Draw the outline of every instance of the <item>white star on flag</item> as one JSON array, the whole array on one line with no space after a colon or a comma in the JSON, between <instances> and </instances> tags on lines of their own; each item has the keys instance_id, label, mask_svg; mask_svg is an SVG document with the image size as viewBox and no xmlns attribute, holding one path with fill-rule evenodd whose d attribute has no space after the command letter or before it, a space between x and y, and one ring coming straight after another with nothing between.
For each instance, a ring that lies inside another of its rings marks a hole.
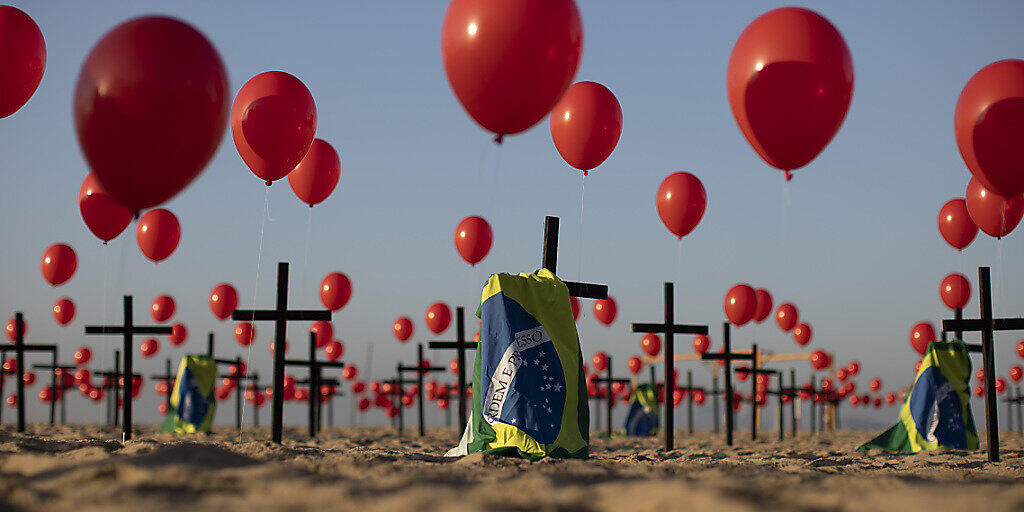
<instances>
[{"instance_id":1,"label":"white star on flag","mask_svg":"<svg viewBox=\"0 0 1024 512\"><path fill-rule=\"evenodd\" d=\"M554 388L556 392L557 391L561 391L562 388L560 384L556 384Z\"/></svg>"},{"instance_id":2,"label":"white star on flag","mask_svg":"<svg viewBox=\"0 0 1024 512\"><path fill-rule=\"evenodd\" d=\"M548 365L544 364L546 365L542 365L542 371L547 371L548 369Z\"/></svg>"}]
</instances>

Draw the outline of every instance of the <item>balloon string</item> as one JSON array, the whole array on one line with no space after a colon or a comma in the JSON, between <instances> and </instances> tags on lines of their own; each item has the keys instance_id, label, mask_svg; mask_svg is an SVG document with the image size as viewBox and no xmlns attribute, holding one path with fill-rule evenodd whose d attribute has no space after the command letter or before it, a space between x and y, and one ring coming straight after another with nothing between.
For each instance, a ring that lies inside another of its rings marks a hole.
<instances>
[{"instance_id":1,"label":"balloon string","mask_svg":"<svg viewBox=\"0 0 1024 512\"><path fill-rule=\"evenodd\" d=\"M303 267L299 283L300 288L304 286L307 271L311 239L311 228L313 209L314 208L310 207L307 222L307 226L304 258Z\"/></svg>"},{"instance_id":2,"label":"balloon string","mask_svg":"<svg viewBox=\"0 0 1024 512\"><path fill-rule=\"evenodd\" d=\"M995 285L996 291L997 303L1001 304L1003 299L1002 294L1003 287L1001 287L1003 263L1002 265L1003 256L1002 239L998 237L996 247L996 281ZM996 306L993 306L993 317L998 313L995 309Z\"/></svg>"},{"instance_id":3,"label":"balloon string","mask_svg":"<svg viewBox=\"0 0 1024 512\"><path fill-rule=\"evenodd\" d=\"M265 228L265 224L269 216L269 197L270 187L266 187L265 196L265 201L259 224L258 247L256 276L251 304L253 309L255 312L261 271L263 245ZM248 365L252 358L252 347L254 340L247 345L247 351L246 364ZM243 424L245 420L245 407L243 407L241 417ZM241 438L241 430L237 434L239 441ZM255 313L250 321L254 321Z\"/></svg>"},{"instance_id":4,"label":"balloon string","mask_svg":"<svg viewBox=\"0 0 1024 512\"><path fill-rule=\"evenodd\" d=\"M585 173L581 175L581 188L580 211L579 234L579 247L578 270L578 279L583 282L583 266L584 244L584 217L585 195L585 185L586 175Z\"/></svg>"}]
</instances>

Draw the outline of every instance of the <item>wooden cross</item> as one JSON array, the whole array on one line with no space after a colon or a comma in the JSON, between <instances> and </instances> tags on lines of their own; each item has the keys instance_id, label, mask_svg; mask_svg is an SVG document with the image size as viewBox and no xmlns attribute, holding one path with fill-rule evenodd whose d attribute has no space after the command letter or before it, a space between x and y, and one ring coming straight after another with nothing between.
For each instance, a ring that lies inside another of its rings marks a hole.
<instances>
[{"instance_id":1,"label":"wooden cross","mask_svg":"<svg viewBox=\"0 0 1024 512\"><path fill-rule=\"evenodd\" d=\"M133 376L133 336L138 335L170 335L173 329L169 326L134 326L132 300L132 295L124 295L123 300L124 323L119 326L85 326L85 335L123 335L123 360L125 373ZM123 379L123 388L122 393L124 397L123 404L123 440L131 440L132 428L131 379Z\"/></svg>"},{"instance_id":2,"label":"wooden cross","mask_svg":"<svg viewBox=\"0 0 1024 512\"><path fill-rule=\"evenodd\" d=\"M297 380L295 384L305 384L309 386L309 393L308 400L311 438L320 433L322 422L322 385L338 386L340 383L337 379L324 377L320 373L318 364L317 370L311 370L310 377L301 380ZM314 387L317 387L314 394Z\"/></svg>"},{"instance_id":3,"label":"wooden cross","mask_svg":"<svg viewBox=\"0 0 1024 512\"><path fill-rule=\"evenodd\" d=\"M400 377L406 373L413 372L416 378L417 390L418 395L417 399L418 403L418 432L421 437L425 435L425 431L424 418L425 418L423 394L424 390L424 376L428 373L447 371L447 368L439 366L426 366L423 356L423 343L417 344L417 364L414 366L408 366L398 363L397 372Z\"/></svg>"},{"instance_id":4,"label":"wooden cross","mask_svg":"<svg viewBox=\"0 0 1024 512\"><path fill-rule=\"evenodd\" d=\"M61 424L65 424L66 408L64 400L64 392L66 388L63 385L63 372L74 371L77 367L73 365L61 365L57 364L57 349L55 347L51 364L33 364L31 368L41 370L48 370L51 375L51 383L49 387L51 391L51 395L49 421L49 425L54 425L55 419L55 407L58 400L57 396L58 390L60 394L59 400L61 405ZM57 379L57 375L61 375L61 381L58 385Z\"/></svg>"},{"instance_id":5,"label":"wooden cross","mask_svg":"<svg viewBox=\"0 0 1024 512\"><path fill-rule=\"evenodd\" d=\"M167 410L167 414L171 414L171 405L170 400L176 378L176 374L172 372L172 362L170 358L165 359L165 373L163 374L150 375L150 379L166 382L167 390L165 397L165 402Z\"/></svg>"},{"instance_id":6,"label":"wooden cross","mask_svg":"<svg viewBox=\"0 0 1024 512\"><path fill-rule=\"evenodd\" d=\"M208 333L207 352L207 356L218 366L233 366L241 370L242 359L239 355L234 359L216 358L214 349L215 343L215 335L212 331ZM236 409L236 428L241 431L242 425L242 389L238 384L243 380L247 380L246 375L233 375L229 374L219 376L219 378L226 378L235 381Z\"/></svg>"},{"instance_id":7,"label":"wooden cross","mask_svg":"<svg viewBox=\"0 0 1024 512\"><path fill-rule=\"evenodd\" d=\"M288 321L304 321L331 320L333 313L329 310L288 310L288 263L279 261L277 275L277 304L274 310L233 310L232 315L232 321L275 321L272 412L272 441L281 444L283 436L283 399L284 375L286 363L285 354ZM307 367L310 362L304 362Z\"/></svg>"},{"instance_id":8,"label":"wooden cross","mask_svg":"<svg viewBox=\"0 0 1024 512\"><path fill-rule=\"evenodd\" d=\"M692 370L687 370L687 385L684 387L675 388L687 393L687 422L688 434L692 436L693 434L693 404L692 395L694 391L698 391L705 392L706 390L702 387L693 387L693 374Z\"/></svg>"},{"instance_id":9,"label":"wooden cross","mask_svg":"<svg viewBox=\"0 0 1024 512\"><path fill-rule=\"evenodd\" d=\"M994 349L994 331L1007 331L1024 330L1024 318L993 318L989 267L979 267L980 319L964 319L942 320L942 331L952 331L958 334L958 340L963 341L959 336L962 332L981 332L982 342L980 348L983 360L985 395L985 401L988 459L992 462L999 462L998 420L996 403ZM978 345L967 345L968 351L978 351Z\"/></svg>"},{"instance_id":10,"label":"wooden cross","mask_svg":"<svg viewBox=\"0 0 1024 512\"><path fill-rule=\"evenodd\" d=\"M707 360L723 360L724 368L725 401L726 435L727 445L732 446L733 442L733 438L734 422L732 374L731 365L733 360L752 360L752 367L756 367L756 348L750 353L744 353L732 352L731 348L730 333L731 324L728 322L723 322L723 349L721 353L706 353L702 354L702 359ZM756 387L756 381L754 385Z\"/></svg>"},{"instance_id":11,"label":"wooden cross","mask_svg":"<svg viewBox=\"0 0 1024 512\"><path fill-rule=\"evenodd\" d=\"M107 394L107 405L108 423L112 424L116 427L119 423L118 412L119 407L123 409L132 399L130 386L133 379L143 377L139 374L135 373L128 374L122 371L120 365L121 361L119 349L115 353L115 369L112 371L104 371L94 372L93 375L111 378L109 386L101 384L101 389L110 390L114 392ZM126 383L129 387L127 391L122 391Z\"/></svg>"},{"instance_id":12,"label":"wooden cross","mask_svg":"<svg viewBox=\"0 0 1024 512\"><path fill-rule=\"evenodd\" d=\"M737 368L735 372L743 374L750 375L752 382L752 392L750 401L752 409L752 441L757 439L758 418L757 387L757 375L762 375L777 376L779 380L778 387L781 389L783 385L782 380L782 374L777 370L763 369L755 367L751 368ZM783 394L780 392L771 392L766 383L765 390L765 395L772 394L778 394L779 403L780 439L783 434L782 424L783 416L783 410L782 406ZM757 348L756 343L753 347L754 360L756 363Z\"/></svg>"},{"instance_id":13,"label":"wooden cross","mask_svg":"<svg viewBox=\"0 0 1024 512\"><path fill-rule=\"evenodd\" d=\"M316 333L311 331L309 335L309 360L303 360L288 359L282 361L283 366L290 366L305 367L309 369L309 382L310 386L309 395L310 406L309 411L309 432L311 438L316 437L317 431L320 394L320 385L322 378L322 369L326 367L333 368L342 368L346 365L342 362L318 361L316 357ZM277 397L275 387L275 402ZM282 391L283 389L283 376L282 378Z\"/></svg>"},{"instance_id":14,"label":"wooden cross","mask_svg":"<svg viewBox=\"0 0 1024 512\"><path fill-rule=\"evenodd\" d=\"M542 254L542 268L547 269L556 275L558 243L559 217L545 216ZM607 299L608 293L608 285L567 281L563 281L569 291L569 295L578 298Z\"/></svg>"},{"instance_id":15,"label":"wooden cross","mask_svg":"<svg viewBox=\"0 0 1024 512\"><path fill-rule=\"evenodd\" d=\"M666 389L664 395L665 410L664 429L666 451L674 449L674 418L671 402L675 387L673 375L674 351L674 334L708 334L708 327L704 325L683 325L674 323L674 284L667 281L664 285L664 323L632 323L632 333L659 333L664 334L665 341L664 348L664 380L666 384Z\"/></svg>"},{"instance_id":16,"label":"wooden cross","mask_svg":"<svg viewBox=\"0 0 1024 512\"><path fill-rule=\"evenodd\" d=\"M418 380L401 379L401 373L400 369L402 365L399 363L396 367L396 373L397 377L393 379L383 381L382 383L391 385L391 391L384 393L392 396L392 405L397 409L397 420L396 427L399 437L403 436L404 422L404 416L403 411L404 407L401 401L403 393L403 385L417 384Z\"/></svg>"},{"instance_id":17,"label":"wooden cross","mask_svg":"<svg viewBox=\"0 0 1024 512\"><path fill-rule=\"evenodd\" d=\"M7 352L14 352L17 368L14 375L14 385L18 399L18 432L25 432L25 352L48 352L52 355L53 365L57 365L57 345L25 345L25 316L18 310L14 315L14 345L0 345L0 357L5 356ZM53 425L53 402L50 402L50 424Z\"/></svg>"},{"instance_id":18,"label":"wooden cross","mask_svg":"<svg viewBox=\"0 0 1024 512\"><path fill-rule=\"evenodd\" d=\"M476 350L478 343L466 340L464 310L463 306L457 306L456 311L456 341L430 341L427 346L433 350L457 350L458 380L458 412L460 432L464 431L467 423L468 407L465 390L467 381L466 374L466 350Z\"/></svg>"},{"instance_id":19,"label":"wooden cross","mask_svg":"<svg viewBox=\"0 0 1024 512\"><path fill-rule=\"evenodd\" d=\"M613 367L612 356L609 355L605 377L594 379L594 382L602 384L606 386L607 424L607 435L610 439L612 435L612 410L614 401L614 397L612 387L614 383L630 384L632 379L620 378L613 378Z\"/></svg>"}]
</instances>

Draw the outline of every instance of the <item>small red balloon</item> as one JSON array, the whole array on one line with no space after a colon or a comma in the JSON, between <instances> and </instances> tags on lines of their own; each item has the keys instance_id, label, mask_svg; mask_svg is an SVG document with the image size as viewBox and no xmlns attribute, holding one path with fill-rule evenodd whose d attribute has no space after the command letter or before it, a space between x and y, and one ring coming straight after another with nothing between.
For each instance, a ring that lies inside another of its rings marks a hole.
<instances>
[{"instance_id":1,"label":"small red balloon","mask_svg":"<svg viewBox=\"0 0 1024 512\"><path fill-rule=\"evenodd\" d=\"M995 383L994 383L997 394L1001 394L1006 391L1007 383L1003 378L999 377L1000 378L996 378Z\"/></svg>"},{"instance_id":2,"label":"small red balloon","mask_svg":"<svg viewBox=\"0 0 1024 512\"><path fill-rule=\"evenodd\" d=\"M695 176L687 172L676 172L671 174L662 181L658 189L656 199L656 206L658 214L666 228L680 239L692 232L702 219L706 208L707 199L705 190L700 180Z\"/></svg>"},{"instance_id":3,"label":"small red balloon","mask_svg":"<svg viewBox=\"0 0 1024 512\"><path fill-rule=\"evenodd\" d=\"M251 322L240 322L236 324L234 331L234 336L238 344L242 346L250 346L255 339L256 333L256 327Z\"/></svg>"},{"instance_id":4,"label":"small red balloon","mask_svg":"<svg viewBox=\"0 0 1024 512\"><path fill-rule=\"evenodd\" d=\"M139 248L147 258L155 262L162 261L171 255L177 247L180 240L181 230L179 222L176 216L168 210L160 208L148 211L139 219L136 229L136 237Z\"/></svg>"},{"instance_id":5,"label":"small red balloon","mask_svg":"<svg viewBox=\"0 0 1024 512\"><path fill-rule=\"evenodd\" d=\"M969 215L978 228L990 236L1000 238L1007 235L1013 231L1024 216L1024 196L1018 194L1008 197L999 195L985 188L976 178L971 178L966 190L966 205Z\"/></svg>"},{"instance_id":6,"label":"small red balloon","mask_svg":"<svg viewBox=\"0 0 1024 512\"><path fill-rule=\"evenodd\" d=\"M442 302L437 302L429 306L425 314L425 322L429 330L435 334L440 334L448 328L451 322L451 311L449 307Z\"/></svg>"},{"instance_id":7,"label":"small red balloon","mask_svg":"<svg viewBox=\"0 0 1024 512\"><path fill-rule=\"evenodd\" d=\"M929 322L922 322L913 326L910 333L910 345L920 355L925 355L929 343L936 340L936 335L934 327Z\"/></svg>"},{"instance_id":8,"label":"small red balloon","mask_svg":"<svg viewBox=\"0 0 1024 512\"><path fill-rule=\"evenodd\" d=\"M604 86L596 82L584 81L573 84L558 103L552 110L549 118L550 132L557 151L568 164L586 174L603 163L616 147L622 128L622 113L621 108L614 94Z\"/></svg>"},{"instance_id":9,"label":"small red balloon","mask_svg":"<svg viewBox=\"0 0 1024 512\"><path fill-rule=\"evenodd\" d=\"M648 355L653 357L658 355L661 350L661 339L656 333L646 333L642 338L640 343L642 351Z\"/></svg>"},{"instance_id":10,"label":"small red balloon","mask_svg":"<svg viewBox=\"0 0 1024 512\"><path fill-rule=\"evenodd\" d=\"M603 351L599 351L594 354L592 358L592 362L594 366L597 371L605 371L608 367L608 354Z\"/></svg>"},{"instance_id":11,"label":"small red balloon","mask_svg":"<svg viewBox=\"0 0 1024 512\"><path fill-rule=\"evenodd\" d=\"M86 364L90 362L92 354L90 349L86 346L82 346L77 349L73 356L74 362L76 366L81 366Z\"/></svg>"},{"instance_id":12,"label":"small red balloon","mask_svg":"<svg viewBox=\"0 0 1024 512\"><path fill-rule=\"evenodd\" d=\"M965 199L961 198L956 198L948 201L941 207L938 216L938 227L940 234L947 243L958 250L963 250L976 238L978 227L970 216Z\"/></svg>"},{"instance_id":13,"label":"small red balloon","mask_svg":"<svg viewBox=\"0 0 1024 512\"><path fill-rule=\"evenodd\" d=\"M172 326L172 333L168 337L169 342L173 345L178 346L182 344L187 340L188 334L187 328L182 324L179 323Z\"/></svg>"},{"instance_id":14,"label":"small red balloon","mask_svg":"<svg viewBox=\"0 0 1024 512\"><path fill-rule=\"evenodd\" d=\"M811 340L813 333L812 328L806 323L801 323L793 328L792 335L794 340L798 345L803 346L807 345Z\"/></svg>"},{"instance_id":15,"label":"small red balloon","mask_svg":"<svg viewBox=\"0 0 1024 512\"><path fill-rule=\"evenodd\" d=\"M329 361L334 362L341 358L344 353L344 344L337 340L331 340L324 348L325 354ZM344 369L353 368L355 367L347 367Z\"/></svg>"},{"instance_id":16,"label":"small red balloon","mask_svg":"<svg viewBox=\"0 0 1024 512\"><path fill-rule=\"evenodd\" d=\"M797 308L792 303L783 303L776 309L775 318L777 324L783 332L788 332L796 326L799 320L799 316Z\"/></svg>"},{"instance_id":17,"label":"small red balloon","mask_svg":"<svg viewBox=\"0 0 1024 512\"><path fill-rule=\"evenodd\" d=\"M358 370L356 366L347 366L342 369L341 375L344 380L351 380L355 379L358 375Z\"/></svg>"},{"instance_id":18,"label":"small red balloon","mask_svg":"<svg viewBox=\"0 0 1024 512\"><path fill-rule=\"evenodd\" d=\"M987 65L972 76L963 89L955 108L954 125L957 143L963 160L974 177L986 188L1002 196L1015 196L1024 192L1024 153L1020 140L1024 140L1024 61L1017 59L1007 59Z\"/></svg>"},{"instance_id":19,"label":"small red balloon","mask_svg":"<svg viewBox=\"0 0 1024 512\"><path fill-rule=\"evenodd\" d=\"M696 335L693 339L692 345L695 353L702 354L706 353L710 349L711 343L710 338L706 335Z\"/></svg>"},{"instance_id":20,"label":"small red balloon","mask_svg":"<svg viewBox=\"0 0 1024 512\"><path fill-rule=\"evenodd\" d=\"M873 378L870 382L869 388L873 391L878 391L881 389L882 385L881 379L877 378Z\"/></svg>"},{"instance_id":21,"label":"small red balloon","mask_svg":"<svg viewBox=\"0 0 1024 512\"><path fill-rule=\"evenodd\" d=\"M44 39L39 28L30 16L15 7L4 5L0 7L0 60L0 74L3 78L0 82L0 119L8 117L20 109L33 95L41 81L46 65L46 47Z\"/></svg>"},{"instance_id":22,"label":"small red balloon","mask_svg":"<svg viewBox=\"0 0 1024 512\"><path fill-rule=\"evenodd\" d=\"M315 344L316 348L323 348L327 346L333 338L334 334L333 324L328 321L321 320L311 323L310 332L315 333Z\"/></svg>"},{"instance_id":23,"label":"small red balloon","mask_svg":"<svg viewBox=\"0 0 1024 512\"><path fill-rule=\"evenodd\" d=\"M948 308L953 309L962 308L966 306L969 301L971 294L971 287L969 282L966 277L959 273L949 273L942 281L940 285L939 294L942 301Z\"/></svg>"},{"instance_id":24,"label":"small red balloon","mask_svg":"<svg viewBox=\"0 0 1024 512\"><path fill-rule=\"evenodd\" d=\"M251 78L239 89L231 108L231 132L237 151L252 172L269 186L273 182L285 177L297 166L310 149L317 128L317 112L313 98L306 86L296 77L281 71L267 71Z\"/></svg>"},{"instance_id":25,"label":"small red balloon","mask_svg":"<svg viewBox=\"0 0 1024 512\"><path fill-rule=\"evenodd\" d=\"M130 223L133 217L131 210L120 204L109 195L91 172L86 177L80 187L78 197L80 213L89 230L105 244L120 235Z\"/></svg>"},{"instance_id":26,"label":"small red balloon","mask_svg":"<svg viewBox=\"0 0 1024 512\"><path fill-rule=\"evenodd\" d=\"M850 377L848 370L845 368L839 368L836 372L836 376L839 380L840 381L846 381L846 379Z\"/></svg>"},{"instance_id":27,"label":"small red balloon","mask_svg":"<svg viewBox=\"0 0 1024 512\"><path fill-rule=\"evenodd\" d=\"M211 290L209 298L209 306L214 316L221 320L227 319L238 306L238 294L236 289L229 283L222 283L217 285Z\"/></svg>"},{"instance_id":28,"label":"small red balloon","mask_svg":"<svg viewBox=\"0 0 1024 512\"><path fill-rule=\"evenodd\" d=\"M159 343L154 339L151 338L144 340L140 346L140 350L143 357L149 358L156 354L159 350Z\"/></svg>"},{"instance_id":29,"label":"small red balloon","mask_svg":"<svg viewBox=\"0 0 1024 512\"><path fill-rule=\"evenodd\" d=\"M810 359L810 363L813 369L817 370L821 370L826 368L830 366L832 361L831 357L826 353L820 350L815 350L811 355Z\"/></svg>"},{"instance_id":30,"label":"small red balloon","mask_svg":"<svg viewBox=\"0 0 1024 512\"><path fill-rule=\"evenodd\" d=\"M890 392L886 394L886 396L885 400L888 405L892 405L896 403L897 398L895 393Z\"/></svg>"},{"instance_id":31,"label":"small red balloon","mask_svg":"<svg viewBox=\"0 0 1024 512\"><path fill-rule=\"evenodd\" d=\"M640 358L634 355L629 358L627 362L627 366L630 372L634 375L636 375L642 370L643 364Z\"/></svg>"},{"instance_id":32,"label":"small red balloon","mask_svg":"<svg viewBox=\"0 0 1024 512\"><path fill-rule=\"evenodd\" d=\"M162 323L167 321L174 316L176 305L174 299L167 295L161 295L155 298L151 306L151 315L154 321Z\"/></svg>"},{"instance_id":33,"label":"small red balloon","mask_svg":"<svg viewBox=\"0 0 1024 512\"><path fill-rule=\"evenodd\" d=\"M617 305L613 297L609 295L607 299L598 299L594 301L593 308L593 314L598 321L606 326L611 324L615 319L617 315Z\"/></svg>"},{"instance_id":34,"label":"small red balloon","mask_svg":"<svg viewBox=\"0 0 1024 512\"><path fill-rule=\"evenodd\" d=\"M44 252L41 261L40 266L43 277L51 286L58 286L69 280L74 274L77 268L77 256L73 248L66 244L58 243L49 246Z\"/></svg>"},{"instance_id":35,"label":"small red balloon","mask_svg":"<svg viewBox=\"0 0 1024 512\"><path fill-rule=\"evenodd\" d=\"M76 310L74 302L70 299L66 297L60 297L54 304L52 308L53 315L56 322L61 325L66 325L72 321L75 315Z\"/></svg>"},{"instance_id":36,"label":"small red balloon","mask_svg":"<svg viewBox=\"0 0 1024 512\"><path fill-rule=\"evenodd\" d=\"M299 163L287 176L289 185L297 197L312 208L329 197L336 187L341 175L341 165L339 156L330 144L320 139L314 139L305 155Z\"/></svg>"},{"instance_id":37,"label":"small red balloon","mask_svg":"<svg viewBox=\"0 0 1024 512\"><path fill-rule=\"evenodd\" d=\"M1020 382L1024 374L1024 370L1020 365L1015 365L1009 369L1009 375L1010 379L1014 382Z\"/></svg>"},{"instance_id":38,"label":"small red balloon","mask_svg":"<svg viewBox=\"0 0 1024 512\"><path fill-rule=\"evenodd\" d=\"M347 304L351 297L352 289L350 280L345 274L337 272L333 272L328 274L322 279L320 287L320 296L322 304L333 312L341 309Z\"/></svg>"},{"instance_id":39,"label":"small red balloon","mask_svg":"<svg viewBox=\"0 0 1024 512\"><path fill-rule=\"evenodd\" d=\"M773 300L771 294L766 290L762 288L757 288L755 292L757 299L757 305L753 319L755 322L760 323L764 321L772 313L773 305Z\"/></svg>"},{"instance_id":40,"label":"small red balloon","mask_svg":"<svg viewBox=\"0 0 1024 512\"><path fill-rule=\"evenodd\" d=\"M486 257L493 243L493 235L490 224L484 219L478 216L470 216L461 220L455 229L454 238L455 247L460 256L468 263L474 265Z\"/></svg>"},{"instance_id":41,"label":"small red balloon","mask_svg":"<svg viewBox=\"0 0 1024 512\"><path fill-rule=\"evenodd\" d=\"M757 306L757 296L753 288L744 283L740 283L729 289L724 298L723 307L726 316L732 324L738 327L748 323L754 316Z\"/></svg>"},{"instance_id":42,"label":"small red balloon","mask_svg":"<svg viewBox=\"0 0 1024 512\"><path fill-rule=\"evenodd\" d=\"M860 366L858 361L854 360L849 363L846 368L849 373L849 375L854 376L858 375L860 370Z\"/></svg>"},{"instance_id":43,"label":"small red balloon","mask_svg":"<svg viewBox=\"0 0 1024 512\"><path fill-rule=\"evenodd\" d=\"M580 304L579 300L575 297L569 296L570 307L573 315L574 321L578 321L581 309L580 308Z\"/></svg>"},{"instance_id":44,"label":"small red balloon","mask_svg":"<svg viewBox=\"0 0 1024 512\"><path fill-rule=\"evenodd\" d=\"M407 317L398 317L393 324L393 333L397 340L404 343L410 339L414 330L412 321Z\"/></svg>"},{"instance_id":45,"label":"small red balloon","mask_svg":"<svg viewBox=\"0 0 1024 512\"><path fill-rule=\"evenodd\" d=\"M1024 358L1024 340L1019 340L1016 346L1016 351L1019 357Z\"/></svg>"},{"instance_id":46,"label":"small red balloon","mask_svg":"<svg viewBox=\"0 0 1024 512\"><path fill-rule=\"evenodd\" d=\"M17 334L16 331L16 317L11 317L5 326L5 333L9 341L15 342ZM28 326L27 322L23 320L22 323L22 337L26 336L28 332Z\"/></svg>"}]
</instances>

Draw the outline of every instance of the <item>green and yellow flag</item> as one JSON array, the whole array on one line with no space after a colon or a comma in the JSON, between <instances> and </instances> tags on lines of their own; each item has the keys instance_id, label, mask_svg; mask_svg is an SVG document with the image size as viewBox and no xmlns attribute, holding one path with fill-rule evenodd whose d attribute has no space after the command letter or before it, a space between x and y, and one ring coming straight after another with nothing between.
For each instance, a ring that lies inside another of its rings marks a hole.
<instances>
[{"instance_id":1,"label":"green and yellow flag","mask_svg":"<svg viewBox=\"0 0 1024 512\"><path fill-rule=\"evenodd\" d=\"M210 431L216 406L214 394L217 366L213 359L204 355L188 355L181 360L170 400L170 409L166 417L162 430L166 432L175 432L181 434Z\"/></svg>"},{"instance_id":2,"label":"green and yellow flag","mask_svg":"<svg viewBox=\"0 0 1024 512\"><path fill-rule=\"evenodd\" d=\"M536 460L544 457L567 458L587 458L589 453L589 410L584 381L581 350L566 286L550 271L542 269L534 273L513 275L505 273L491 275L483 291L479 312L481 329L473 372L472 415L459 445L445 454L452 457L481 451Z\"/></svg>"},{"instance_id":3,"label":"green and yellow flag","mask_svg":"<svg viewBox=\"0 0 1024 512\"><path fill-rule=\"evenodd\" d=\"M979 444L969 403L970 394L969 381L971 374L971 364L964 344L958 341L948 342L933 341L929 344L927 353L921 364L914 383L900 409L899 423L857 449L861 451L872 448L906 452L918 452L922 450L934 450L940 447L969 450L977 449Z\"/></svg>"}]
</instances>

